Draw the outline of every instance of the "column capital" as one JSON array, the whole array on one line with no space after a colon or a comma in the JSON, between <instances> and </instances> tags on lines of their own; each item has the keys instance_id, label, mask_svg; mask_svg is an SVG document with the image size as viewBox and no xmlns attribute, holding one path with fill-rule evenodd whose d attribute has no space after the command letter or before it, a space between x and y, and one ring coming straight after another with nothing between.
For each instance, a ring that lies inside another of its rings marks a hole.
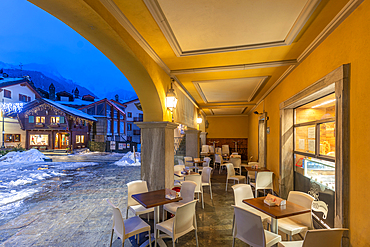
<instances>
[{"instance_id":1,"label":"column capital","mask_svg":"<svg viewBox=\"0 0 370 247\"><path fill-rule=\"evenodd\" d=\"M136 125L141 129L159 128L176 129L178 126L178 124L176 123L165 121L163 122L135 122Z\"/></svg>"},{"instance_id":2,"label":"column capital","mask_svg":"<svg viewBox=\"0 0 370 247\"><path fill-rule=\"evenodd\" d=\"M189 129L185 130L185 133L200 133L201 131L196 129L188 128Z\"/></svg>"}]
</instances>

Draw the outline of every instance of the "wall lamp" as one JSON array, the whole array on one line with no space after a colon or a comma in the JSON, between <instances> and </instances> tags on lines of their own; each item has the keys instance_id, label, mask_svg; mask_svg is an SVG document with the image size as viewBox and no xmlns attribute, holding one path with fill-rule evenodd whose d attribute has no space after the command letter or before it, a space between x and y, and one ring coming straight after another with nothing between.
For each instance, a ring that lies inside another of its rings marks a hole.
<instances>
[{"instance_id":1,"label":"wall lamp","mask_svg":"<svg viewBox=\"0 0 370 247\"><path fill-rule=\"evenodd\" d=\"M260 113L257 111L252 112L257 115L262 115L264 113Z\"/></svg>"},{"instance_id":2,"label":"wall lamp","mask_svg":"<svg viewBox=\"0 0 370 247\"><path fill-rule=\"evenodd\" d=\"M197 124L201 124L203 119L202 118L202 117L198 115L197 120Z\"/></svg>"},{"instance_id":3,"label":"wall lamp","mask_svg":"<svg viewBox=\"0 0 370 247\"><path fill-rule=\"evenodd\" d=\"M175 79L171 78L171 86L169 90L167 91L166 95L165 104L168 109L172 112L176 107L177 103L177 99L176 94L173 88L173 84L174 80Z\"/></svg>"}]
</instances>

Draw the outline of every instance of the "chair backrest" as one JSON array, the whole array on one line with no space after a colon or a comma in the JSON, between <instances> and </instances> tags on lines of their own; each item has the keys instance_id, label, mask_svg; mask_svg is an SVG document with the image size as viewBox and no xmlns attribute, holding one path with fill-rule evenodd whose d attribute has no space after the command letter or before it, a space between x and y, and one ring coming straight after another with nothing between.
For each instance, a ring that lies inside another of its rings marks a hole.
<instances>
[{"instance_id":1,"label":"chair backrest","mask_svg":"<svg viewBox=\"0 0 370 247\"><path fill-rule=\"evenodd\" d=\"M174 168L174 172L183 171L183 170L185 167L185 165L175 165Z\"/></svg>"},{"instance_id":2,"label":"chair backrest","mask_svg":"<svg viewBox=\"0 0 370 247\"><path fill-rule=\"evenodd\" d=\"M232 155L238 155L238 153L237 152L233 152Z\"/></svg>"},{"instance_id":3,"label":"chair backrest","mask_svg":"<svg viewBox=\"0 0 370 247\"><path fill-rule=\"evenodd\" d=\"M209 152L211 153L215 153L214 147L210 145L209 148Z\"/></svg>"},{"instance_id":4,"label":"chair backrest","mask_svg":"<svg viewBox=\"0 0 370 247\"><path fill-rule=\"evenodd\" d=\"M186 165L190 164L186 162L191 161L194 159L191 157L184 157L184 161L185 165Z\"/></svg>"},{"instance_id":5,"label":"chair backrest","mask_svg":"<svg viewBox=\"0 0 370 247\"><path fill-rule=\"evenodd\" d=\"M222 154L228 154L229 155L230 154L229 149L229 145L222 145Z\"/></svg>"},{"instance_id":6,"label":"chair backrest","mask_svg":"<svg viewBox=\"0 0 370 247\"><path fill-rule=\"evenodd\" d=\"M221 154L221 150L222 151L220 147L216 147L216 152L217 154Z\"/></svg>"},{"instance_id":7,"label":"chair backrest","mask_svg":"<svg viewBox=\"0 0 370 247\"><path fill-rule=\"evenodd\" d=\"M173 235L176 236L176 234L179 234L193 227L195 228L195 206L197 201L193 199L193 201L187 203L177 208L173 223Z\"/></svg>"},{"instance_id":8,"label":"chair backrest","mask_svg":"<svg viewBox=\"0 0 370 247\"><path fill-rule=\"evenodd\" d=\"M234 192L234 202L236 206L240 207L245 208L244 205L247 205L243 203L241 200L254 198L254 195L251 186L248 184L235 184L237 185L233 185L232 188Z\"/></svg>"},{"instance_id":9,"label":"chair backrest","mask_svg":"<svg viewBox=\"0 0 370 247\"><path fill-rule=\"evenodd\" d=\"M124 222L121 212L118 207L117 207L108 200L110 199L107 199L108 204L112 207L113 211L113 227L112 227L118 236L122 239L124 239L125 231Z\"/></svg>"},{"instance_id":10,"label":"chair backrest","mask_svg":"<svg viewBox=\"0 0 370 247\"><path fill-rule=\"evenodd\" d=\"M236 223L236 238L240 239L251 246L266 246L265 234L262 222L261 217L250 212L238 206L234 206L234 210Z\"/></svg>"},{"instance_id":11,"label":"chair backrest","mask_svg":"<svg viewBox=\"0 0 370 247\"><path fill-rule=\"evenodd\" d=\"M180 165L184 165L185 167L184 161L182 159L178 159L178 164Z\"/></svg>"},{"instance_id":12,"label":"chair backrest","mask_svg":"<svg viewBox=\"0 0 370 247\"><path fill-rule=\"evenodd\" d=\"M349 230L347 229L338 228L336 229L328 229L310 230L306 233L302 247L309 247L313 246L317 247L338 246L338 247L342 246L341 243L343 232Z\"/></svg>"},{"instance_id":13,"label":"chair backrest","mask_svg":"<svg viewBox=\"0 0 370 247\"><path fill-rule=\"evenodd\" d=\"M203 164L204 167L209 167L211 159L210 157L206 157L202 160L206 162L204 163Z\"/></svg>"},{"instance_id":14,"label":"chair backrest","mask_svg":"<svg viewBox=\"0 0 370 247\"><path fill-rule=\"evenodd\" d=\"M262 188L269 189L273 189L273 172L259 172L257 173L256 184L256 188Z\"/></svg>"},{"instance_id":15,"label":"chair backrest","mask_svg":"<svg viewBox=\"0 0 370 247\"><path fill-rule=\"evenodd\" d=\"M231 163L234 165L234 168L240 168L241 166L241 158L240 158L232 157L234 158L230 158L229 161Z\"/></svg>"},{"instance_id":16,"label":"chair backrest","mask_svg":"<svg viewBox=\"0 0 370 247\"><path fill-rule=\"evenodd\" d=\"M253 156L250 156L249 161L249 162L253 162L252 161Z\"/></svg>"},{"instance_id":17,"label":"chair backrest","mask_svg":"<svg viewBox=\"0 0 370 247\"><path fill-rule=\"evenodd\" d=\"M220 163L221 165L222 161L222 158L220 154L215 154L215 163Z\"/></svg>"},{"instance_id":18,"label":"chair backrest","mask_svg":"<svg viewBox=\"0 0 370 247\"><path fill-rule=\"evenodd\" d=\"M202 192L202 187L201 182L202 184L202 179L201 175L189 175L185 177L185 181L192 181L196 183L197 184L195 190L195 192Z\"/></svg>"},{"instance_id":19,"label":"chair backrest","mask_svg":"<svg viewBox=\"0 0 370 247\"><path fill-rule=\"evenodd\" d=\"M127 183L128 191L128 201L127 206L129 206L138 205L139 203L131 197L131 195L136 194L147 192L148 192L147 182L146 181L138 180L136 181L134 181Z\"/></svg>"},{"instance_id":20,"label":"chair backrest","mask_svg":"<svg viewBox=\"0 0 370 247\"><path fill-rule=\"evenodd\" d=\"M195 189L197 185L196 182L192 181L184 181L183 183L182 181L181 191L180 189L181 197L184 199L180 201L183 203L186 203L191 201L194 200L194 195Z\"/></svg>"},{"instance_id":21,"label":"chair backrest","mask_svg":"<svg viewBox=\"0 0 370 247\"><path fill-rule=\"evenodd\" d=\"M209 146L207 145L202 145L202 151L200 152L205 153L209 153Z\"/></svg>"},{"instance_id":22,"label":"chair backrest","mask_svg":"<svg viewBox=\"0 0 370 247\"><path fill-rule=\"evenodd\" d=\"M310 208L312 212L312 202L316 199L310 195L306 193L297 191L290 191L288 196L287 201L292 202L306 208ZM313 226L311 212L307 213L294 216L291 216L290 219L294 220L306 226L310 229L313 229Z\"/></svg>"},{"instance_id":23,"label":"chair backrest","mask_svg":"<svg viewBox=\"0 0 370 247\"><path fill-rule=\"evenodd\" d=\"M229 177L235 176L235 172L234 167L232 163L229 163L225 164L227 168L227 177L229 180Z\"/></svg>"},{"instance_id":24,"label":"chair backrest","mask_svg":"<svg viewBox=\"0 0 370 247\"><path fill-rule=\"evenodd\" d=\"M208 166L206 167L204 167L201 175L202 177L202 183L211 183L211 180L210 182L212 168Z\"/></svg>"}]
</instances>

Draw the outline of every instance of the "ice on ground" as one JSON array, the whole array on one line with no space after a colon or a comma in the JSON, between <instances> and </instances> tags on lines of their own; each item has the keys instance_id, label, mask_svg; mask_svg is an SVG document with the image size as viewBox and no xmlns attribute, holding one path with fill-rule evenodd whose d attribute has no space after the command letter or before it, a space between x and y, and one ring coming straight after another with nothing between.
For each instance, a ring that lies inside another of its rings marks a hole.
<instances>
[{"instance_id":1,"label":"ice on ground","mask_svg":"<svg viewBox=\"0 0 370 247\"><path fill-rule=\"evenodd\" d=\"M6 204L18 201L28 197L39 191L40 190L33 188L29 188L31 189L24 189L19 191L13 190L9 191L11 192L0 193L0 206L6 205Z\"/></svg>"},{"instance_id":2,"label":"ice on ground","mask_svg":"<svg viewBox=\"0 0 370 247\"><path fill-rule=\"evenodd\" d=\"M28 162L26 163L33 162L43 162L45 157L46 159L47 157L46 156L37 150L36 149L32 149L27 151L14 152L10 152L0 158L0 164L3 163L19 163Z\"/></svg>"},{"instance_id":3,"label":"ice on ground","mask_svg":"<svg viewBox=\"0 0 370 247\"><path fill-rule=\"evenodd\" d=\"M64 170L75 169L84 167L100 165L98 163L92 162L49 162L51 163L46 163L48 164L54 168L61 169L59 170ZM56 172L55 174L57 174Z\"/></svg>"},{"instance_id":4,"label":"ice on ground","mask_svg":"<svg viewBox=\"0 0 370 247\"><path fill-rule=\"evenodd\" d=\"M139 152L136 152L134 158L134 153L129 151L128 153L124 154L124 156L118 161L114 163L115 165L122 166L140 166L141 164L141 156ZM135 160L135 156L136 158L136 163Z\"/></svg>"}]
</instances>

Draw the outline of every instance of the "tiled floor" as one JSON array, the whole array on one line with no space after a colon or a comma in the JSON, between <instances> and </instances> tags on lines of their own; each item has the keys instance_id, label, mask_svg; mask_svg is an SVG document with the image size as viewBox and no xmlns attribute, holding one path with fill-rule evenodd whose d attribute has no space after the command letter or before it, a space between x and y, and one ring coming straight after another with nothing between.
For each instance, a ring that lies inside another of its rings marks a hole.
<instances>
[{"instance_id":1,"label":"tiled floor","mask_svg":"<svg viewBox=\"0 0 370 247\"><path fill-rule=\"evenodd\" d=\"M109 246L112 220L112 212L104 199L109 198L118 206L124 215L127 201L127 190L126 183L140 178L140 168L132 169L129 176L117 173L114 167L110 166L105 173L92 179L85 180L64 191L58 191L41 205L30 210L4 225L0 226L1 246ZM199 246L232 246L232 238L233 198L233 192L230 184L226 193L225 184L226 177L225 171L220 176L217 171L212 178L213 201L210 199L209 188L205 189L204 197L205 205L203 210L200 203L196 204ZM195 237L193 231L179 239L177 246L195 246ZM121 246L122 242L115 234L113 246ZM136 245L134 239L125 241L125 246ZM246 245L237 239L236 246L244 246ZM166 242L168 246L172 246L172 242L169 238Z\"/></svg>"}]
</instances>

